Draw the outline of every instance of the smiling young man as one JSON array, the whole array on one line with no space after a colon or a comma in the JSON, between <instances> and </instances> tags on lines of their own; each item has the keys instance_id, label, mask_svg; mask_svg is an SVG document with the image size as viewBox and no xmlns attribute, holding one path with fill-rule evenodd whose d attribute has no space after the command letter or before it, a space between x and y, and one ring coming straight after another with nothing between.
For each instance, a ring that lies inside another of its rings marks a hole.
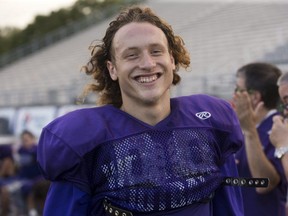
<instances>
[{"instance_id":1,"label":"smiling young man","mask_svg":"<svg viewBox=\"0 0 288 216\"><path fill-rule=\"evenodd\" d=\"M121 88L122 104L120 108L131 115L151 125L154 125L166 117L170 112L170 87L173 80L173 73L170 72L175 70L174 58L169 50L167 38L162 30L155 26L145 22L139 23L133 22L124 26L117 31L114 37L112 46L114 50L114 55L111 61L108 61L107 65L112 80L118 81Z\"/></svg>"},{"instance_id":2,"label":"smiling young man","mask_svg":"<svg viewBox=\"0 0 288 216\"><path fill-rule=\"evenodd\" d=\"M177 73L180 67L187 68L190 63L190 57L180 36L174 35L172 28L148 8L132 7L121 12L117 18L111 22L101 43L95 45L91 53L91 59L85 67L86 74L92 76L95 82L87 87L85 94L91 91L99 94L99 107L77 110L56 119L44 128L39 141L38 161L45 177L53 182L46 200L44 215L63 216L89 215L102 216L108 215L185 216L199 215L204 216L243 216L241 193L239 187L224 186L223 180L228 176L238 176L233 154L242 146L243 137L237 117L229 103L220 99L204 95L195 95L170 99L170 87L180 82L180 77Z\"/></svg>"}]
</instances>

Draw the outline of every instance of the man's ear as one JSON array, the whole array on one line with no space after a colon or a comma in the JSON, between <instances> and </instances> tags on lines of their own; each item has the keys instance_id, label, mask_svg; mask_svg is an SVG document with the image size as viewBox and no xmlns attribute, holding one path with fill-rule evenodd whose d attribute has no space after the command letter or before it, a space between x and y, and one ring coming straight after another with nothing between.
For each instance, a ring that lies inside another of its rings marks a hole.
<instances>
[{"instance_id":1,"label":"man's ear","mask_svg":"<svg viewBox=\"0 0 288 216\"><path fill-rule=\"evenodd\" d=\"M173 63L173 69L172 67L173 71L176 69L175 63L175 60L172 54L172 51L170 54L170 58L172 65Z\"/></svg>"},{"instance_id":2,"label":"man's ear","mask_svg":"<svg viewBox=\"0 0 288 216\"><path fill-rule=\"evenodd\" d=\"M117 71L114 65L111 61L107 61L107 65L106 65L110 75L111 79L115 81L118 79L117 72Z\"/></svg>"}]
</instances>

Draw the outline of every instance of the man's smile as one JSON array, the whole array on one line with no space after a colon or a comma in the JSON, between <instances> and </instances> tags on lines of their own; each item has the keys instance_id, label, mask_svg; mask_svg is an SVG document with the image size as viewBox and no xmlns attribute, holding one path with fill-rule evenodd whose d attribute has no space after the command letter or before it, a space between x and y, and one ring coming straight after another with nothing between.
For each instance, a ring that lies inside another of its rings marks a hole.
<instances>
[{"instance_id":1,"label":"man's smile","mask_svg":"<svg viewBox=\"0 0 288 216\"><path fill-rule=\"evenodd\" d=\"M162 74L159 73L155 74L147 76L148 75L144 76L143 75L137 76L135 78L135 80L140 83L150 83L158 79L161 75Z\"/></svg>"}]
</instances>

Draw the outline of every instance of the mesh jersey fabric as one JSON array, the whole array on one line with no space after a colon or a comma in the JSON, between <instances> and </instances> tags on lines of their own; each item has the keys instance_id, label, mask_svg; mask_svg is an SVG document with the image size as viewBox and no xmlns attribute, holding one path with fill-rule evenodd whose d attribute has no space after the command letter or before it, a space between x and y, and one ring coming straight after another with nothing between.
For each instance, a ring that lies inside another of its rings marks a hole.
<instances>
[{"instance_id":1,"label":"mesh jersey fabric","mask_svg":"<svg viewBox=\"0 0 288 216\"><path fill-rule=\"evenodd\" d=\"M107 198L112 204L136 213L154 213L167 211L207 201L220 186L224 174L220 168L224 164L226 159L239 149L243 142L243 136L237 118L230 105L223 100L205 95L195 95L171 99L171 112L169 116L155 126L151 126L110 105L100 107L77 110L55 120L44 128L40 138L38 149L38 161L45 177L53 181L59 182L64 181L71 183L91 197L90 212L101 212L103 198Z\"/></svg>"}]
</instances>

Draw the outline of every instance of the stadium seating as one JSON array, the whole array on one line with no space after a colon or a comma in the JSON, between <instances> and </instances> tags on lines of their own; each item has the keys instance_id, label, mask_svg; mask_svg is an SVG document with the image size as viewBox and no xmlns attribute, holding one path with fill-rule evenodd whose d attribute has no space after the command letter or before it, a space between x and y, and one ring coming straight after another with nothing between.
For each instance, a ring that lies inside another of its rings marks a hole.
<instances>
[{"instance_id":1,"label":"stadium seating","mask_svg":"<svg viewBox=\"0 0 288 216\"><path fill-rule=\"evenodd\" d=\"M180 71L182 78L181 84L172 90L172 96L184 95L196 93L206 93L229 99L232 93L235 70L243 64L253 61L276 61L283 52L276 51L286 48L287 54L288 28L288 2L269 1L248 1L244 2L238 1L221 2L213 1L209 2L203 1L165 0L150 0L145 3L150 6L160 15L171 24L177 34L182 36L191 55L191 67L188 72ZM83 87L89 81L80 70L81 66L85 64L89 57L88 47L93 40L101 39L110 20L108 19L99 24L95 25L51 46L24 58L12 64L0 69L0 107L11 106L44 105L58 105L74 103L76 97L80 94ZM288 63L287 58L282 61L280 66L286 70ZM87 101L94 101L93 97Z\"/></svg>"}]
</instances>

